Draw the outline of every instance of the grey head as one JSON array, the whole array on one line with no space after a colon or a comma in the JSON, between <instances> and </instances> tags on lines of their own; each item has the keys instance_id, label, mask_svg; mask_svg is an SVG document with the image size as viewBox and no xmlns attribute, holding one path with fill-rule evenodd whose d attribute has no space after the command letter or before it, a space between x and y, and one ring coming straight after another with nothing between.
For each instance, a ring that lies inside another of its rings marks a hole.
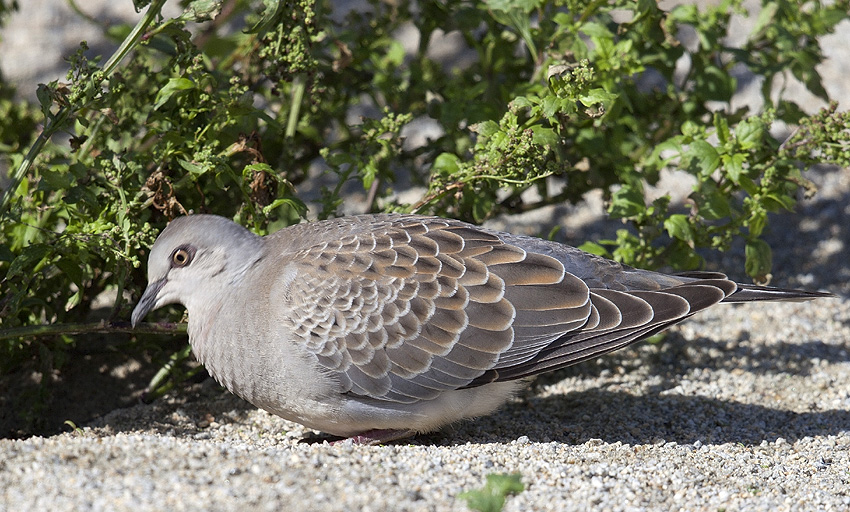
<instances>
[{"instance_id":1,"label":"grey head","mask_svg":"<svg viewBox=\"0 0 850 512\"><path fill-rule=\"evenodd\" d=\"M181 303L191 311L195 305L200 305L219 289L236 281L257 261L262 257L263 239L228 219L212 215L191 215L173 220L162 232L152 247L148 263L148 285L132 314L133 327L151 311L168 304Z\"/></svg>"}]
</instances>

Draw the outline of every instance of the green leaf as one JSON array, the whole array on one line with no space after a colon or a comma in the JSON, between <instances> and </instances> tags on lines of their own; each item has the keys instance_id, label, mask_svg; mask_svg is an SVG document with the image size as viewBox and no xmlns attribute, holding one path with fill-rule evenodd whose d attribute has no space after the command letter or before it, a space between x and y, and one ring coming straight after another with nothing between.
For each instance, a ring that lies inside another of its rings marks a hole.
<instances>
[{"instance_id":1,"label":"green leaf","mask_svg":"<svg viewBox=\"0 0 850 512\"><path fill-rule=\"evenodd\" d=\"M604 257L610 258L610 252L603 246L595 242L590 241L586 241L577 248L581 250L593 254Z\"/></svg>"},{"instance_id":2,"label":"green leaf","mask_svg":"<svg viewBox=\"0 0 850 512\"><path fill-rule=\"evenodd\" d=\"M654 146L649 156L644 159L644 165L657 169L667 166L670 162L676 159L678 154L683 153L682 148L681 141L679 136L675 136L660 143ZM661 155L665 152L669 153L665 156Z\"/></svg>"},{"instance_id":3,"label":"green leaf","mask_svg":"<svg viewBox=\"0 0 850 512\"><path fill-rule=\"evenodd\" d=\"M719 141L724 145L729 141L730 137L730 132L727 120L720 112L715 112L713 119L714 125Z\"/></svg>"},{"instance_id":4,"label":"green leaf","mask_svg":"<svg viewBox=\"0 0 850 512\"><path fill-rule=\"evenodd\" d=\"M752 196L758 194L759 188L754 181L745 175L740 175L739 179L737 184L741 186L746 193Z\"/></svg>"},{"instance_id":5,"label":"green leaf","mask_svg":"<svg viewBox=\"0 0 850 512\"><path fill-rule=\"evenodd\" d=\"M53 100L51 92L48 85L42 84L38 84L36 92L37 99L40 105L44 118L49 120L52 116L51 109L53 105Z\"/></svg>"},{"instance_id":6,"label":"green leaf","mask_svg":"<svg viewBox=\"0 0 850 512\"><path fill-rule=\"evenodd\" d=\"M710 220L717 220L731 215L731 209L728 198L715 188L709 192L699 197L697 202L699 214L704 218Z\"/></svg>"},{"instance_id":7,"label":"green leaf","mask_svg":"<svg viewBox=\"0 0 850 512\"><path fill-rule=\"evenodd\" d=\"M543 146L547 146L554 149L561 144L561 139L552 128L542 126L536 124L531 127L533 136L532 141L536 144Z\"/></svg>"},{"instance_id":8,"label":"green leaf","mask_svg":"<svg viewBox=\"0 0 850 512\"><path fill-rule=\"evenodd\" d=\"M545 96L541 105L543 115L547 118L553 118L561 111L563 104L563 100L555 96Z\"/></svg>"},{"instance_id":9,"label":"green leaf","mask_svg":"<svg viewBox=\"0 0 850 512\"><path fill-rule=\"evenodd\" d=\"M194 82L186 78L179 77L181 78L171 78L163 88L158 92L154 106L154 110L158 110L163 105L174 95L182 91L193 89L195 86Z\"/></svg>"},{"instance_id":10,"label":"green leaf","mask_svg":"<svg viewBox=\"0 0 850 512\"><path fill-rule=\"evenodd\" d=\"M264 215L268 215L276 209L284 205L289 207L295 211L300 212L307 210L304 203L297 199L293 198L277 198L273 202L262 209Z\"/></svg>"},{"instance_id":11,"label":"green leaf","mask_svg":"<svg viewBox=\"0 0 850 512\"><path fill-rule=\"evenodd\" d=\"M273 27L277 22L280 16L282 16L288 3L283 0L263 0L264 8L261 19L253 26L245 32L249 34L257 34L265 32Z\"/></svg>"},{"instance_id":12,"label":"green leaf","mask_svg":"<svg viewBox=\"0 0 850 512\"><path fill-rule=\"evenodd\" d=\"M796 204L796 200L788 195L778 194L772 194L774 193L761 196L762 201L761 202L768 211L777 211L783 209L791 211Z\"/></svg>"},{"instance_id":13,"label":"green leaf","mask_svg":"<svg viewBox=\"0 0 850 512\"><path fill-rule=\"evenodd\" d=\"M507 496L517 494L524 490L524 485L521 480L522 476L519 472L510 474L488 474L486 477L486 485L481 489L463 492L458 496L467 502L467 506L472 509L481 512L500 512L504 506Z\"/></svg>"},{"instance_id":14,"label":"green leaf","mask_svg":"<svg viewBox=\"0 0 850 512\"><path fill-rule=\"evenodd\" d=\"M770 2L762 4L761 10L760 10L754 27L751 32L751 36L754 40L772 23L779 7L779 3Z\"/></svg>"},{"instance_id":15,"label":"green leaf","mask_svg":"<svg viewBox=\"0 0 850 512\"><path fill-rule=\"evenodd\" d=\"M506 474L487 474L487 485L494 489L496 492L507 495L508 494L515 494L524 491L524 485L522 482L522 474L517 472L518 473Z\"/></svg>"},{"instance_id":16,"label":"green leaf","mask_svg":"<svg viewBox=\"0 0 850 512\"><path fill-rule=\"evenodd\" d=\"M635 216L646 210L645 200L642 188L641 186L628 184L622 186L614 193L608 211L612 218L625 218Z\"/></svg>"},{"instance_id":17,"label":"green leaf","mask_svg":"<svg viewBox=\"0 0 850 512\"><path fill-rule=\"evenodd\" d=\"M82 300L84 289L78 289L75 293L68 298L64 306L64 310L67 312L79 305Z\"/></svg>"},{"instance_id":18,"label":"green leaf","mask_svg":"<svg viewBox=\"0 0 850 512\"><path fill-rule=\"evenodd\" d=\"M184 10L180 18L187 21L197 22L201 22L213 20L221 11L224 0L193 0Z\"/></svg>"},{"instance_id":19,"label":"green leaf","mask_svg":"<svg viewBox=\"0 0 850 512\"><path fill-rule=\"evenodd\" d=\"M490 137L499 132L500 128L498 123L492 120L488 120L483 122L475 124L470 126L470 130L484 137Z\"/></svg>"},{"instance_id":20,"label":"green leaf","mask_svg":"<svg viewBox=\"0 0 850 512\"><path fill-rule=\"evenodd\" d=\"M485 0L485 4L489 7L491 15L497 22L510 27L517 31L523 39L533 56L537 57L537 50L531 32L531 22L529 15L531 12L540 2L536 0Z\"/></svg>"},{"instance_id":21,"label":"green leaf","mask_svg":"<svg viewBox=\"0 0 850 512\"><path fill-rule=\"evenodd\" d=\"M242 174L243 178L248 178L255 172L262 172L267 174L273 178L277 178L272 167L266 163L262 162L258 162L247 165L243 168Z\"/></svg>"},{"instance_id":22,"label":"green leaf","mask_svg":"<svg viewBox=\"0 0 850 512\"><path fill-rule=\"evenodd\" d=\"M695 75L694 80L694 85L695 91L706 100L728 102L731 98L735 91L737 86L737 80L730 74L715 66L707 66L702 72Z\"/></svg>"},{"instance_id":23,"label":"green leaf","mask_svg":"<svg viewBox=\"0 0 850 512\"><path fill-rule=\"evenodd\" d=\"M703 261L701 257L696 253L689 243L679 240L675 240L667 250L668 254L669 263L673 268L681 270L690 270L698 268L702 265Z\"/></svg>"},{"instance_id":24,"label":"green leaf","mask_svg":"<svg viewBox=\"0 0 850 512\"><path fill-rule=\"evenodd\" d=\"M194 176L198 176L204 174L208 169L202 165L183 159L177 160L180 166Z\"/></svg>"},{"instance_id":25,"label":"green leaf","mask_svg":"<svg viewBox=\"0 0 850 512\"><path fill-rule=\"evenodd\" d=\"M670 13L671 17L675 20L683 23L692 24L698 22L701 16L699 9L696 4L684 4L674 7Z\"/></svg>"},{"instance_id":26,"label":"green leaf","mask_svg":"<svg viewBox=\"0 0 850 512\"><path fill-rule=\"evenodd\" d=\"M601 104L607 107L617 99L618 95L610 93L601 88L595 88L578 97L582 104L588 107L598 104Z\"/></svg>"},{"instance_id":27,"label":"green leaf","mask_svg":"<svg viewBox=\"0 0 850 512\"><path fill-rule=\"evenodd\" d=\"M529 99L523 96L519 96L510 102L510 108L513 110L517 110L527 108L532 108L534 105Z\"/></svg>"},{"instance_id":28,"label":"green leaf","mask_svg":"<svg viewBox=\"0 0 850 512\"><path fill-rule=\"evenodd\" d=\"M541 4L541 0L485 0L485 2L490 9L503 11L518 10L525 13L529 13Z\"/></svg>"},{"instance_id":29,"label":"green leaf","mask_svg":"<svg viewBox=\"0 0 850 512\"><path fill-rule=\"evenodd\" d=\"M770 246L764 241L760 239L748 239L745 248L745 268L748 275L754 278L757 282L761 282L765 281L772 268L772 254Z\"/></svg>"},{"instance_id":30,"label":"green leaf","mask_svg":"<svg viewBox=\"0 0 850 512\"><path fill-rule=\"evenodd\" d=\"M829 101L830 97L823 85L821 76L814 66L819 62L816 58L810 55L806 52L795 52L791 55L792 59L792 63L790 67L793 76L805 84L807 89L824 101Z\"/></svg>"},{"instance_id":31,"label":"green leaf","mask_svg":"<svg viewBox=\"0 0 850 512\"><path fill-rule=\"evenodd\" d=\"M6 279L11 279L26 272L30 274L46 256L52 252L51 246L44 244L32 244L25 247L17 257L12 261L6 275Z\"/></svg>"},{"instance_id":32,"label":"green leaf","mask_svg":"<svg viewBox=\"0 0 850 512\"><path fill-rule=\"evenodd\" d=\"M731 155L726 154L722 155L723 168L731 181L736 184L740 183L741 176L744 171L744 164L746 161L748 155L743 153L736 153Z\"/></svg>"},{"instance_id":33,"label":"green leaf","mask_svg":"<svg viewBox=\"0 0 850 512\"><path fill-rule=\"evenodd\" d=\"M688 242L692 242L694 239L694 233L688 216L683 214L674 214L665 220L663 224L668 233L671 238L679 239Z\"/></svg>"},{"instance_id":34,"label":"green leaf","mask_svg":"<svg viewBox=\"0 0 850 512\"><path fill-rule=\"evenodd\" d=\"M367 161L360 169L360 173L364 189L369 190L374 182L379 172L379 170L374 161Z\"/></svg>"},{"instance_id":35,"label":"green leaf","mask_svg":"<svg viewBox=\"0 0 850 512\"><path fill-rule=\"evenodd\" d=\"M459 172L461 163L460 158L456 155L452 153L446 153L444 152L437 156L432 167L432 173L447 176L451 176L456 174Z\"/></svg>"},{"instance_id":36,"label":"green leaf","mask_svg":"<svg viewBox=\"0 0 850 512\"><path fill-rule=\"evenodd\" d=\"M581 32L591 38L612 39L613 35L609 29L604 24L592 21L584 23L581 27Z\"/></svg>"},{"instance_id":37,"label":"green leaf","mask_svg":"<svg viewBox=\"0 0 850 512\"><path fill-rule=\"evenodd\" d=\"M492 214L494 203L494 201L488 197L480 197L472 204L472 214L475 222L480 223L487 219Z\"/></svg>"},{"instance_id":38,"label":"green leaf","mask_svg":"<svg viewBox=\"0 0 850 512\"><path fill-rule=\"evenodd\" d=\"M406 52L403 45L397 41L392 41L389 45L384 56L384 64L396 68L403 63Z\"/></svg>"},{"instance_id":39,"label":"green leaf","mask_svg":"<svg viewBox=\"0 0 850 512\"><path fill-rule=\"evenodd\" d=\"M747 220L746 224L749 231L750 237L755 238L761 236L763 230L766 225L767 219L766 215L763 210L757 212L753 212L752 216Z\"/></svg>"},{"instance_id":40,"label":"green leaf","mask_svg":"<svg viewBox=\"0 0 850 512\"><path fill-rule=\"evenodd\" d=\"M65 257L61 257L56 260L55 264L77 287L81 289L83 285L83 266L80 261Z\"/></svg>"},{"instance_id":41,"label":"green leaf","mask_svg":"<svg viewBox=\"0 0 850 512\"><path fill-rule=\"evenodd\" d=\"M720 163L720 157L715 147L706 141L702 140L695 140L689 146L685 153L689 161L689 168L693 171L695 171L704 176L711 175L718 167Z\"/></svg>"},{"instance_id":42,"label":"green leaf","mask_svg":"<svg viewBox=\"0 0 850 512\"><path fill-rule=\"evenodd\" d=\"M55 168L46 168L41 172L41 176L44 181L44 184L48 186L48 190L53 190L55 191L68 189L72 184L74 180L74 177L68 170L54 167Z\"/></svg>"},{"instance_id":43,"label":"green leaf","mask_svg":"<svg viewBox=\"0 0 850 512\"><path fill-rule=\"evenodd\" d=\"M637 236L626 229L618 229L616 233L618 238L612 244L615 248L613 252L614 260L630 264L636 263L636 259L640 245L640 241Z\"/></svg>"},{"instance_id":44,"label":"green leaf","mask_svg":"<svg viewBox=\"0 0 850 512\"><path fill-rule=\"evenodd\" d=\"M765 127L763 122L758 118L754 117L743 120L736 126L735 135L739 145L743 149L749 149L761 143L763 137L765 132Z\"/></svg>"}]
</instances>

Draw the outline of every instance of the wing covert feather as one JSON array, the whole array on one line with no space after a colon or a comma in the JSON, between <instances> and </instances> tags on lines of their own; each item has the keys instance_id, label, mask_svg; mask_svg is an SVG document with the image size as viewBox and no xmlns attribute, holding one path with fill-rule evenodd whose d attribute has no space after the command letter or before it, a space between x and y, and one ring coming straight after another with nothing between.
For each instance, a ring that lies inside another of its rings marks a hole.
<instances>
[{"instance_id":1,"label":"wing covert feather","mask_svg":"<svg viewBox=\"0 0 850 512\"><path fill-rule=\"evenodd\" d=\"M508 244L490 232L445 221L407 222L402 219L302 249L290 259L299 277L289 284L292 330L307 349L316 354L319 364L336 376L342 391L391 400L430 399L436 392L465 386L484 372L498 364L500 360L527 360L557 337L584 324L590 314L589 291L582 281L564 272L564 266L554 258Z\"/></svg>"},{"instance_id":2,"label":"wing covert feather","mask_svg":"<svg viewBox=\"0 0 850 512\"><path fill-rule=\"evenodd\" d=\"M524 377L591 358L621 347L668 326L734 293L736 285L721 274L665 276L655 283L653 274L622 268L611 262L581 259L572 249L538 240L499 233L450 220L409 216L372 216L359 221L343 222L322 232L325 237L285 257L296 278L289 280L282 294L287 306L286 328L338 382L340 391L391 401L406 402L432 399L443 391ZM602 274L587 274L592 267L623 273L624 278Z\"/></svg>"}]
</instances>

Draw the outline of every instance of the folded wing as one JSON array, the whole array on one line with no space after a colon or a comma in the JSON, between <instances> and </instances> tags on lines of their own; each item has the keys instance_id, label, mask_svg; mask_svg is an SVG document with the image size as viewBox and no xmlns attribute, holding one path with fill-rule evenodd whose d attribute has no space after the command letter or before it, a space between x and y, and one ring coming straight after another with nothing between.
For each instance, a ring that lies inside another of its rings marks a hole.
<instances>
[{"instance_id":1,"label":"folded wing","mask_svg":"<svg viewBox=\"0 0 850 512\"><path fill-rule=\"evenodd\" d=\"M737 285L718 273L677 277L631 270L571 249L568 272L555 244L546 242L522 243L527 238L510 236L445 219L399 216L374 216L361 226L346 225L346 230L289 256L297 277L286 292L290 325L285 325L339 383L340 391L389 401L408 402L431 399L445 391L523 377L580 362L620 348L651 335L736 293ZM598 263L604 271L591 271Z\"/></svg>"}]
</instances>

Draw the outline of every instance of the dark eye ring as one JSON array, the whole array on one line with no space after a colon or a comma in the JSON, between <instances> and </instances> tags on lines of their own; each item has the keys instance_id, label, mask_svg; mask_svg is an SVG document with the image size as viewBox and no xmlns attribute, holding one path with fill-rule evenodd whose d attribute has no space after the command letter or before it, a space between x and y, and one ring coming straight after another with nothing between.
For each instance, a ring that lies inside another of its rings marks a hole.
<instances>
[{"instance_id":1,"label":"dark eye ring","mask_svg":"<svg viewBox=\"0 0 850 512\"><path fill-rule=\"evenodd\" d=\"M175 249L171 257L172 266L177 267L183 267L189 264L192 260L193 252L189 248L180 247Z\"/></svg>"}]
</instances>

